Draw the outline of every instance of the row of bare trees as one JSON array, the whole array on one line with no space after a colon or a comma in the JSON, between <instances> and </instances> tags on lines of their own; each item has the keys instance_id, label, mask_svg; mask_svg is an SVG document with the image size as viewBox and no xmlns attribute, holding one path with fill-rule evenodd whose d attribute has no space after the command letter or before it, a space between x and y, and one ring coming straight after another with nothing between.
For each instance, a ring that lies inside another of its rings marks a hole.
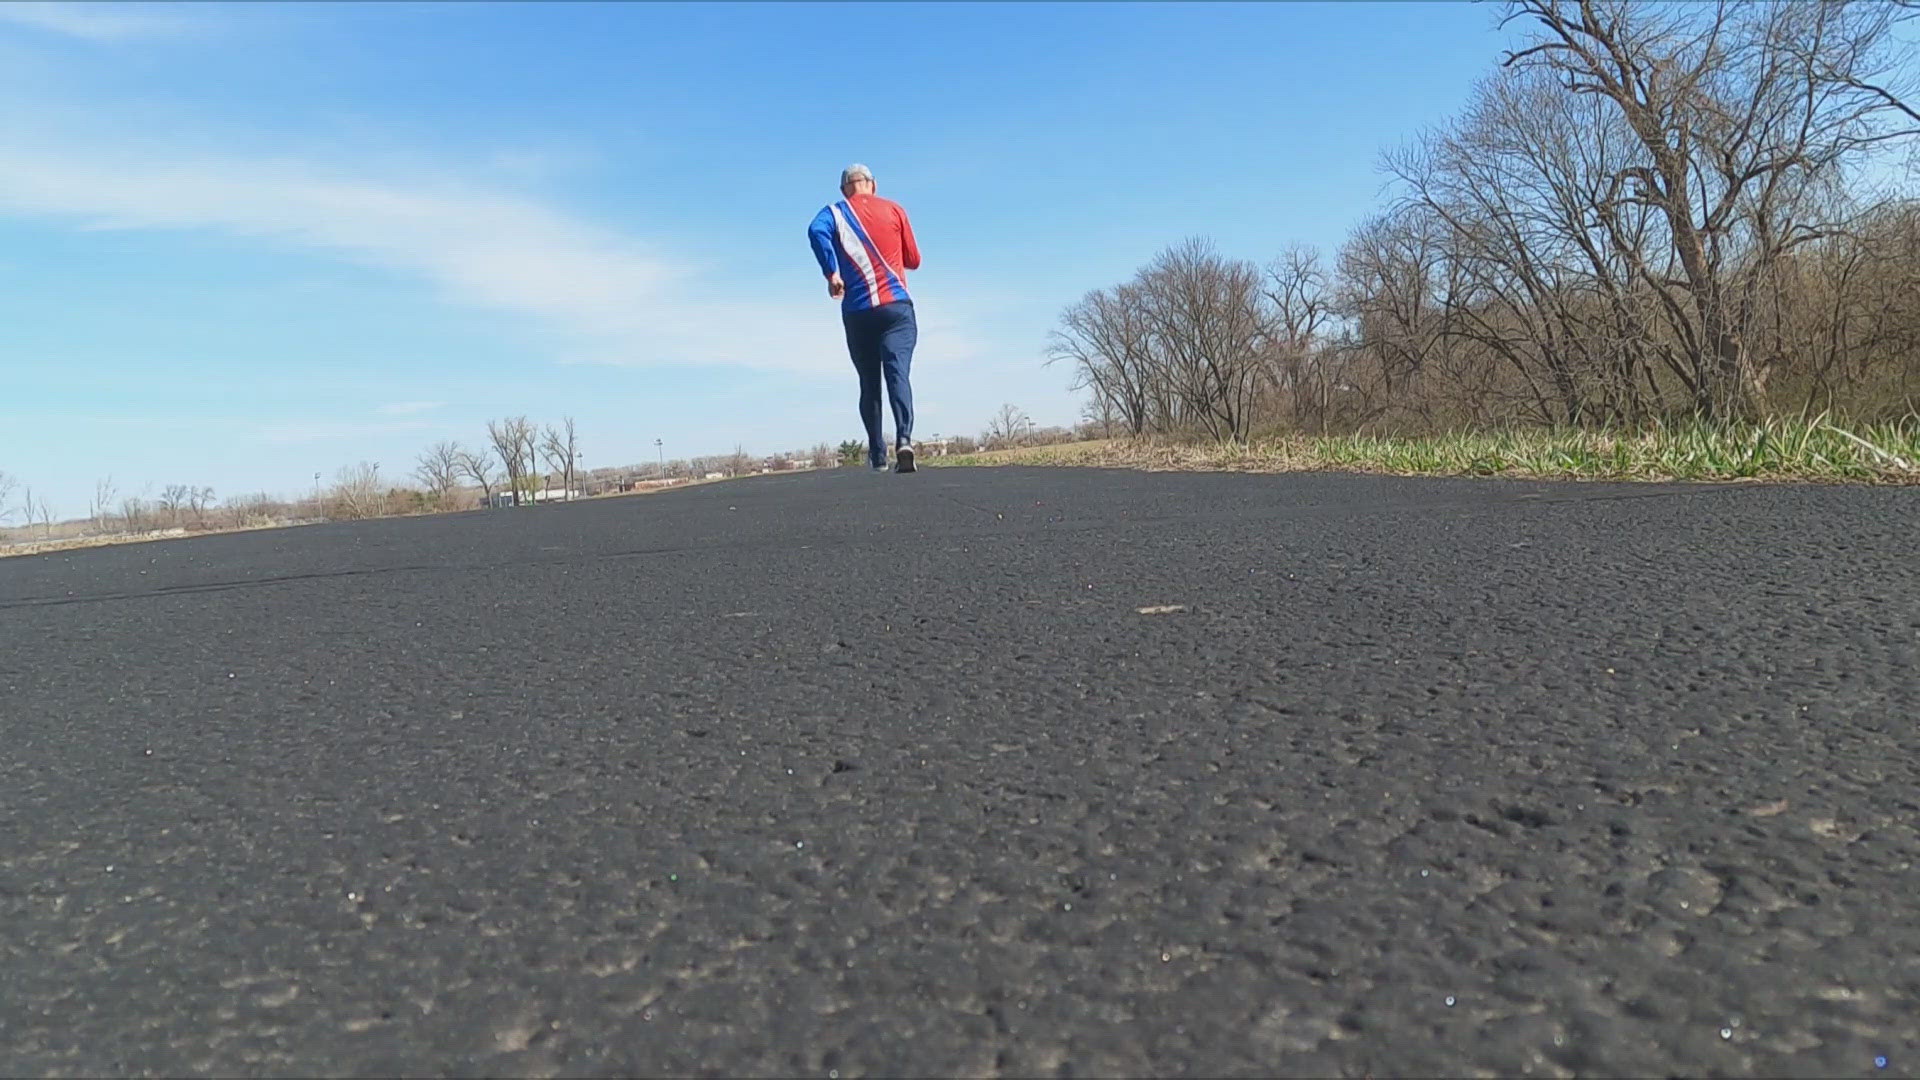
<instances>
[{"instance_id":1,"label":"row of bare trees","mask_svg":"<svg viewBox=\"0 0 1920 1080\"><path fill-rule=\"evenodd\" d=\"M1117 419L1128 432L1198 429L1218 438L1243 438L1251 430L1283 357L1275 339L1277 325L1263 289L1263 276L1251 263L1222 256L1207 240L1193 239L1165 251L1127 283L1091 292L1064 312L1050 348L1051 360L1072 364L1080 387L1094 392L1099 414Z\"/></svg>"},{"instance_id":2,"label":"row of bare trees","mask_svg":"<svg viewBox=\"0 0 1920 1080\"><path fill-rule=\"evenodd\" d=\"M36 495L31 485L23 482L5 471L0 471L0 527L16 519L23 525L29 527L37 525L44 530L51 531L53 512L44 496ZM14 493L17 489L21 492L16 501Z\"/></svg>"},{"instance_id":3,"label":"row of bare trees","mask_svg":"<svg viewBox=\"0 0 1920 1080\"><path fill-rule=\"evenodd\" d=\"M1114 433L1111 413L1103 417L1098 409L1090 411L1086 422L1075 428L1038 425L1025 410L1011 403L1005 403L991 418L978 439L960 436L944 440L946 453L965 454L981 449L994 450L1025 446L1048 445L1080 439L1109 437Z\"/></svg>"},{"instance_id":4,"label":"row of bare trees","mask_svg":"<svg viewBox=\"0 0 1920 1080\"><path fill-rule=\"evenodd\" d=\"M12 528L11 540L53 539L57 529L63 535L129 533L168 528L206 528L218 523L213 513L216 501L212 487L178 484L165 486L158 495L121 495L111 476L98 481L84 517L69 520L57 515L50 502L28 482L0 470L0 532Z\"/></svg>"},{"instance_id":5,"label":"row of bare trees","mask_svg":"<svg viewBox=\"0 0 1920 1080\"><path fill-rule=\"evenodd\" d=\"M153 498L134 496L120 497L111 477L98 481L85 521L100 532L117 528L129 531L166 527L204 526L215 501L212 487L179 484L169 485ZM44 496L36 494L31 484L0 470L0 528L12 524L38 529L50 537L56 523L55 511Z\"/></svg>"},{"instance_id":6,"label":"row of bare trees","mask_svg":"<svg viewBox=\"0 0 1920 1080\"><path fill-rule=\"evenodd\" d=\"M599 469L588 475L581 474L581 450L575 421L569 416L556 425L538 426L522 415L487 422L487 446L474 450L454 441L440 441L419 456L413 475L422 488L429 509L450 509L464 504L467 492L477 488L484 502L492 504L496 490L508 494L515 506L541 498L556 482L567 497L588 487L622 486L645 480L694 479L713 475L736 476L758 471L795 468L802 464L825 468L835 463L835 448L823 443L812 448L758 459L738 447L731 453Z\"/></svg>"},{"instance_id":7,"label":"row of bare trees","mask_svg":"<svg viewBox=\"0 0 1920 1080\"><path fill-rule=\"evenodd\" d=\"M573 418L539 428L524 417L512 417L487 424L488 446L477 451L450 440L440 441L419 455L409 479L382 478L379 462L362 461L341 467L324 489L316 472L311 497L288 500L264 492L230 497L220 502L210 487L174 484L156 494L122 495L111 476L98 480L85 518L57 522L47 501L17 477L0 470L0 541L93 535L142 532L162 528L210 529L263 527L297 521L355 519L472 508L476 493L490 506L497 491L511 493L517 505L541 497L556 483L567 498L580 491L627 490L642 482L675 481L835 465L838 453L830 443L760 458L737 447L731 453L602 468L583 476L578 431Z\"/></svg>"},{"instance_id":8,"label":"row of bare trees","mask_svg":"<svg viewBox=\"0 0 1920 1080\"><path fill-rule=\"evenodd\" d=\"M545 464L548 473L562 479L562 490L570 494L574 489L574 476L579 462L579 447L574 421L566 417L560 426L550 425L542 429L520 416L489 422L487 428L488 440L504 475L504 485L516 505L532 500L544 484L540 465ZM462 471L485 489L490 499L492 486L481 454L458 451Z\"/></svg>"},{"instance_id":9,"label":"row of bare trees","mask_svg":"<svg viewBox=\"0 0 1920 1080\"><path fill-rule=\"evenodd\" d=\"M487 446L474 450L449 439L438 442L420 455L412 475L424 489L425 498L433 509L452 509L469 483L480 490L484 502L491 505L496 489L509 494L515 506L534 500L556 478L568 498L575 490L581 454L575 422L570 416L557 425L537 426L522 415L487 422Z\"/></svg>"},{"instance_id":10,"label":"row of bare trees","mask_svg":"<svg viewBox=\"0 0 1920 1080\"><path fill-rule=\"evenodd\" d=\"M1531 37L1478 87L1463 114L1385 159L1398 191L1391 205L1351 234L1329 268L1313 250L1295 248L1265 268L1221 255L1201 239L1170 248L1125 284L1092 292L1063 313L1050 356L1071 366L1101 414L1133 432L1191 430L1237 439L1266 424L1308 431L1369 425L1630 424L1681 413L1719 420L1801 409L1896 417L1920 409L1920 210L1911 151L1920 127L1907 80L1919 73L1897 32L1916 7L1877 0L1661 5L1620 0L1512 0L1507 17L1531 28Z\"/></svg>"}]
</instances>

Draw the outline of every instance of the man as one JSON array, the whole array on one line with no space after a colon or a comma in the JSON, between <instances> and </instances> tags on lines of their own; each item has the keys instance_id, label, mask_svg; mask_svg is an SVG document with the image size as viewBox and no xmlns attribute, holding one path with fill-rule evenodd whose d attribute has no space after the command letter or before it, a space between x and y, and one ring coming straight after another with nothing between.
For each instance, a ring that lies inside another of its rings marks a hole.
<instances>
[{"instance_id":1,"label":"man","mask_svg":"<svg viewBox=\"0 0 1920 1080\"><path fill-rule=\"evenodd\" d=\"M913 410L909 373L918 331L913 302L906 288L905 271L919 269L920 256L906 211L896 203L876 195L873 174L865 165L853 164L841 172L841 200L822 209L809 227L810 244L827 282L829 297L840 298L847 345L860 382L860 413L868 438L869 464L880 472L888 468L880 401L883 378L895 424L895 469L903 474L916 471L911 437Z\"/></svg>"}]
</instances>

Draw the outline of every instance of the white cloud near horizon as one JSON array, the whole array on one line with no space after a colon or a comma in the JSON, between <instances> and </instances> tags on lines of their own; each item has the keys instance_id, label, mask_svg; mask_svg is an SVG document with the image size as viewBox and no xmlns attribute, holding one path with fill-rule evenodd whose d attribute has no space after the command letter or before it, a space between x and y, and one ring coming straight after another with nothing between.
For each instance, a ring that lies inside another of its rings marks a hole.
<instances>
[{"instance_id":1,"label":"white cloud near horizon","mask_svg":"<svg viewBox=\"0 0 1920 1080\"><path fill-rule=\"evenodd\" d=\"M99 2L55 2L51 0L6 0L0 3L0 21L96 42L113 42L172 36L189 30L193 24L173 9L161 10L153 6Z\"/></svg>"}]
</instances>

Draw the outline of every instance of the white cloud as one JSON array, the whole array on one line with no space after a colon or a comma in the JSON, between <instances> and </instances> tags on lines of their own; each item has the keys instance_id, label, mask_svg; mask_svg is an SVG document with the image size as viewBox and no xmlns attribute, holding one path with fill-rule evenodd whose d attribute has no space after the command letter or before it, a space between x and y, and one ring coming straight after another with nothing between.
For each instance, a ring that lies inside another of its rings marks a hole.
<instances>
[{"instance_id":1,"label":"white cloud","mask_svg":"<svg viewBox=\"0 0 1920 1080\"><path fill-rule=\"evenodd\" d=\"M452 301L538 319L558 335L555 356L626 365L722 365L807 374L840 373L846 365L836 313L830 301L757 303L697 279L673 253L517 193L439 177L399 177L293 159L192 154L149 145L50 145L46 138L10 140L0 128L0 212L63 218L96 230L210 230L329 254L432 283ZM801 279L811 283L802 249L795 253Z\"/></svg>"},{"instance_id":2,"label":"white cloud","mask_svg":"<svg viewBox=\"0 0 1920 1080\"><path fill-rule=\"evenodd\" d=\"M423 283L450 303L525 319L544 360L632 367L724 367L828 379L850 375L837 308L824 294L796 222L780 240L790 245L790 273L755 252L747 277L729 253L699 245L671 246L609 226L532 191L555 176L591 171L599 162L598 152L496 149L453 160L416 145L399 150L377 124L289 144L284 135L208 116L183 115L166 103L94 99L53 79L10 80L0 64L0 96L23 106L0 113L0 217L33 217L91 230L214 234L383 271L402 284ZM925 276L920 355L929 366L1034 355L1043 336L990 294L992 284L955 282L937 267ZM103 35L120 19L152 22L174 9L56 5L43 9L79 28L97 10ZM23 6L0 0L0 14Z\"/></svg>"},{"instance_id":3,"label":"white cloud","mask_svg":"<svg viewBox=\"0 0 1920 1080\"><path fill-rule=\"evenodd\" d=\"M76 424L95 425L110 429L121 428L147 433L186 433L203 434L210 431L221 430L227 431L242 430L241 425L226 419L185 416L167 417L82 415L73 418ZM26 418L16 416L0 418L14 424L23 423Z\"/></svg>"},{"instance_id":4,"label":"white cloud","mask_svg":"<svg viewBox=\"0 0 1920 1080\"><path fill-rule=\"evenodd\" d=\"M219 434L222 439L256 440L276 444L287 444L334 440L365 440L383 436L440 429L443 423L424 419L371 421L350 419L300 418L263 422L230 417L198 416L155 417L87 415L75 419L76 423L157 433ZM396 416L390 408L384 407L379 412ZM425 403L436 407L441 403Z\"/></svg>"},{"instance_id":5,"label":"white cloud","mask_svg":"<svg viewBox=\"0 0 1920 1080\"><path fill-rule=\"evenodd\" d=\"M261 425L254 432L263 441L279 444L347 440L362 442L383 436L431 430L440 425L425 421L378 422L329 421L294 421Z\"/></svg>"},{"instance_id":6,"label":"white cloud","mask_svg":"<svg viewBox=\"0 0 1920 1080\"><path fill-rule=\"evenodd\" d=\"M852 377L838 305L823 295L817 300L735 301L725 311L715 308L710 312L698 302L683 306L681 315L709 319L704 336L684 329L664 340L683 352L598 350L575 354L567 362L625 367L658 364L719 364L829 378ZM944 296L917 302L919 335L915 363L958 364L992 358L995 351L970 328L995 324L992 306ZM811 265L804 262L796 273L811 288L814 278ZM802 250L800 260L811 258ZM750 314L742 317L743 304Z\"/></svg>"},{"instance_id":7,"label":"white cloud","mask_svg":"<svg viewBox=\"0 0 1920 1080\"><path fill-rule=\"evenodd\" d=\"M0 21L98 42L110 42L171 36L188 30L192 24L173 9L161 10L148 5L116 4L101 2L52 2L48 0L10 0L0 4Z\"/></svg>"},{"instance_id":8,"label":"white cloud","mask_svg":"<svg viewBox=\"0 0 1920 1080\"><path fill-rule=\"evenodd\" d=\"M439 401L412 401L390 403L380 406L378 411L384 415L405 416L431 411L442 408L447 403Z\"/></svg>"},{"instance_id":9,"label":"white cloud","mask_svg":"<svg viewBox=\"0 0 1920 1080\"><path fill-rule=\"evenodd\" d=\"M0 205L20 211L69 217L96 229L213 229L335 252L363 262L424 276L465 300L615 331L631 328L631 299L655 292L667 277L667 262L638 243L593 228L528 199L447 184L403 183L343 175L295 162L175 158L171 160L114 152L56 152L16 149L0 151Z\"/></svg>"}]
</instances>

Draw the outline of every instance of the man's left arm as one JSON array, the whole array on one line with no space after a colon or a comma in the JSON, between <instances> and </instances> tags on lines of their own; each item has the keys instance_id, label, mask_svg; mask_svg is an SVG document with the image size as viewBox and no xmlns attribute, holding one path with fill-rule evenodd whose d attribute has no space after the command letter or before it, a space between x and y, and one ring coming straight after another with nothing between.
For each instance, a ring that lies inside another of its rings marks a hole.
<instances>
[{"instance_id":1,"label":"man's left arm","mask_svg":"<svg viewBox=\"0 0 1920 1080\"><path fill-rule=\"evenodd\" d=\"M902 246L902 259L905 270L918 270L921 264L921 257L908 215L903 207L897 207Z\"/></svg>"}]
</instances>

